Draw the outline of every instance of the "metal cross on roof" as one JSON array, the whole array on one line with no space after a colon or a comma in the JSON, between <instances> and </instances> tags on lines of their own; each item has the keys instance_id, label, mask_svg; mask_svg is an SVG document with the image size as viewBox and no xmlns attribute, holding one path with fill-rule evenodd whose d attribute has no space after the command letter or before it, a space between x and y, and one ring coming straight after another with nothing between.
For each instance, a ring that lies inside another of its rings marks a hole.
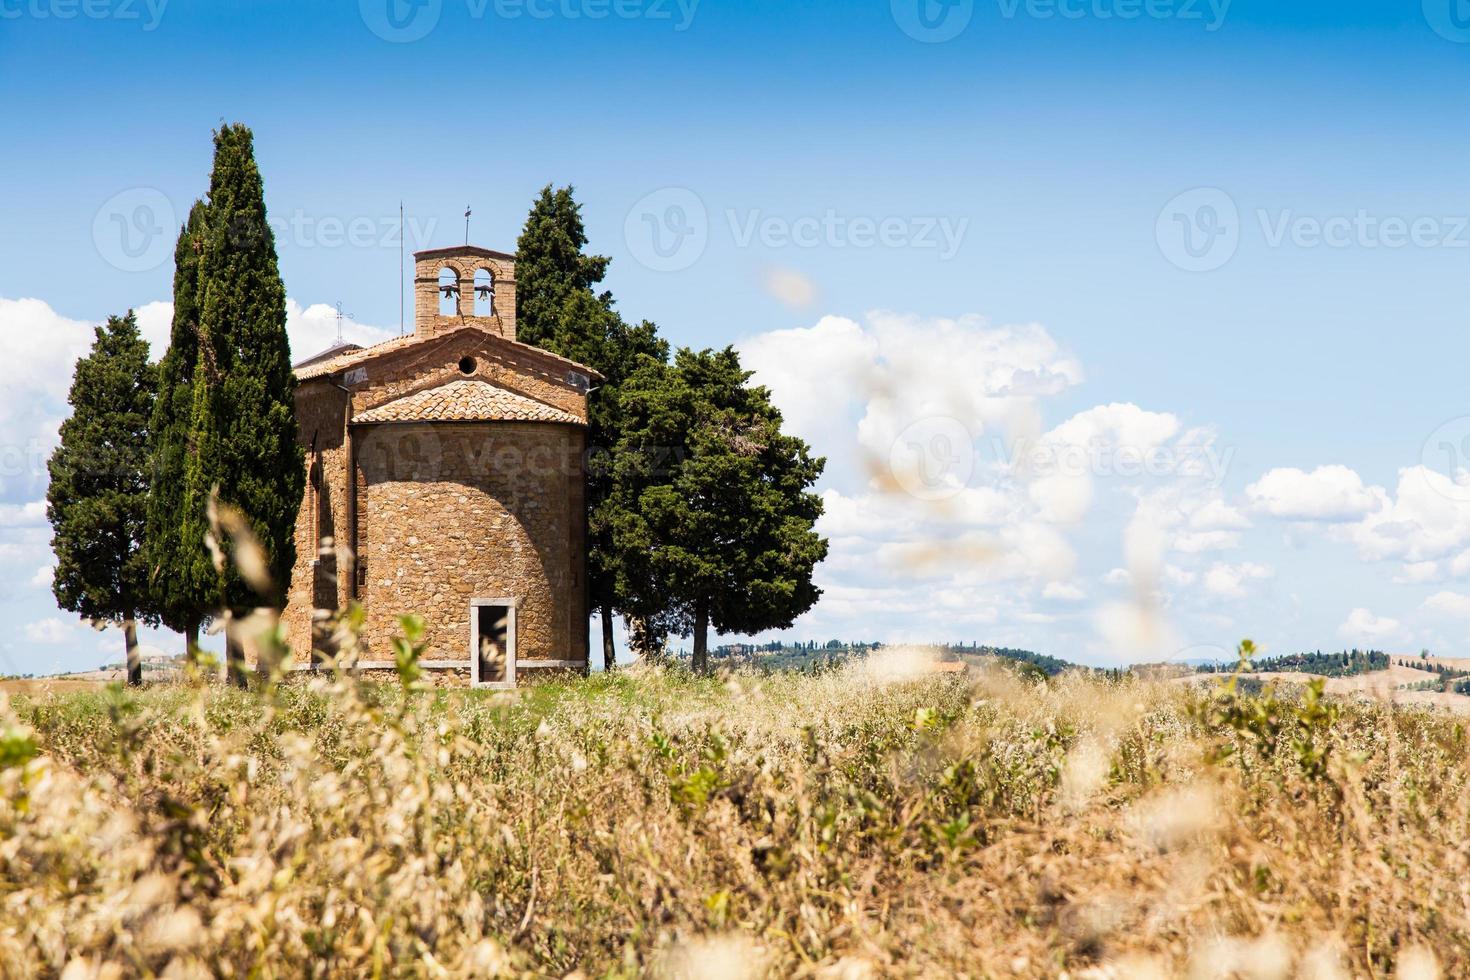
<instances>
[{"instance_id":1,"label":"metal cross on roof","mask_svg":"<svg viewBox=\"0 0 1470 980\"><path fill-rule=\"evenodd\" d=\"M341 302L336 303L336 313L335 317L337 326L336 345L340 346L344 343L343 328L343 319L355 319L352 314L345 313Z\"/></svg>"}]
</instances>

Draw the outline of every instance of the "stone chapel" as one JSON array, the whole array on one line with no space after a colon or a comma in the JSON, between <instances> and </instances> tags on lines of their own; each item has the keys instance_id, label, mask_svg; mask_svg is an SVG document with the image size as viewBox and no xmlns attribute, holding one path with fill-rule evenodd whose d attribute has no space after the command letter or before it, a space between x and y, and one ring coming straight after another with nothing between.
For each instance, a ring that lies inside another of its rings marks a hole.
<instances>
[{"instance_id":1,"label":"stone chapel","mask_svg":"<svg viewBox=\"0 0 1470 980\"><path fill-rule=\"evenodd\" d=\"M342 343L295 365L300 438L307 454L308 481L296 533L297 561L283 621L294 651L323 649L314 613L359 601L367 612L357 666L368 670L392 667L391 640L402 614L417 613L426 619L428 648L420 662L446 682L509 688L536 669L587 669L588 646L584 461L588 391L600 376L586 366L516 340L515 256L469 245L415 253L413 333L368 348Z\"/></svg>"}]
</instances>

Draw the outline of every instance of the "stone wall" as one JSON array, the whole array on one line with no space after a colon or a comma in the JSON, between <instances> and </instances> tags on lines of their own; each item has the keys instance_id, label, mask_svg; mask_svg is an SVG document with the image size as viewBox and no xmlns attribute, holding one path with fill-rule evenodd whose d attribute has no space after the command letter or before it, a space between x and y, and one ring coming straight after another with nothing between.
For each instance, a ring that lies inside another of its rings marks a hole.
<instances>
[{"instance_id":1,"label":"stone wall","mask_svg":"<svg viewBox=\"0 0 1470 980\"><path fill-rule=\"evenodd\" d=\"M346 475L349 467L345 422L351 409L348 393L325 381L307 383L299 388L296 402L300 440L306 449L307 483L295 531L296 560L283 621L297 659L304 659L311 648L311 617L313 608L338 609L350 599L351 552L352 520ZM324 551L322 540L329 539Z\"/></svg>"},{"instance_id":2,"label":"stone wall","mask_svg":"<svg viewBox=\"0 0 1470 980\"><path fill-rule=\"evenodd\" d=\"M476 423L393 424L356 428L358 479L360 597L367 611L365 659L392 659L384 641L396 631L398 616L416 612L428 621L426 660L469 660L470 600L512 596L517 602L517 660L585 660L587 647L582 456L584 430L564 424L492 422Z\"/></svg>"}]
</instances>

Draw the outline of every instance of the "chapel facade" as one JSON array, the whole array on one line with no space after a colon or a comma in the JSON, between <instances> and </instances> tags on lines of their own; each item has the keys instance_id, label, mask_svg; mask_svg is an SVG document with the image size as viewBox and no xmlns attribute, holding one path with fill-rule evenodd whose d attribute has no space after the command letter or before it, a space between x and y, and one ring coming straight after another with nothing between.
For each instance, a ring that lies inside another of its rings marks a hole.
<instances>
[{"instance_id":1,"label":"chapel facade","mask_svg":"<svg viewBox=\"0 0 1470 980\"><path fill-rule=\"evenodd\" d=\"M402 614L420 614L427 621L426 648L420 663L446 682L508 688L535 670L587 668L585 456L588 390L600 376L586 366L516 340L515 256L470 245L415 253L413 333L368 348L340 343L296 365L298 430L307 457L308 479L296 533L297 560L283 620L293 651L329 652L320 614L358 601L367 613L356 664L366 670L392 668L391 642Z\"/></svg>"}]
</instances>

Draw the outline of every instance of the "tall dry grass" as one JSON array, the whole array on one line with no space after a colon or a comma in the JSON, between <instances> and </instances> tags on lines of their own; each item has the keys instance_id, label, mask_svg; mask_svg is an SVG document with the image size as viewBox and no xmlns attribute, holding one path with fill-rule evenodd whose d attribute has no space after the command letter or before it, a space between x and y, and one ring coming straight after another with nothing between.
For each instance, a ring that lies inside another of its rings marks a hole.
<instances>
[{"instance_id":1,"label":"tall dry grass","mask_svg":"<svg viewBox=\"0 0 1470 980\"><path fill-rule=\"evenodd\" d=\"M1066 676L1041 683L998 670L962 677L917 677L895 660L827 674L697 678L670 669L546 683L510 694L428 691L331 675L250 693L206 685L17 699L4 708L0 760L0 968L6 976L625 976L971 976L1216 977L1463 976L1470 972L1470 809L1464 729L1448 716L1375 704L1231 697L1163 684Z\"/></svg>"}]
</instances>

